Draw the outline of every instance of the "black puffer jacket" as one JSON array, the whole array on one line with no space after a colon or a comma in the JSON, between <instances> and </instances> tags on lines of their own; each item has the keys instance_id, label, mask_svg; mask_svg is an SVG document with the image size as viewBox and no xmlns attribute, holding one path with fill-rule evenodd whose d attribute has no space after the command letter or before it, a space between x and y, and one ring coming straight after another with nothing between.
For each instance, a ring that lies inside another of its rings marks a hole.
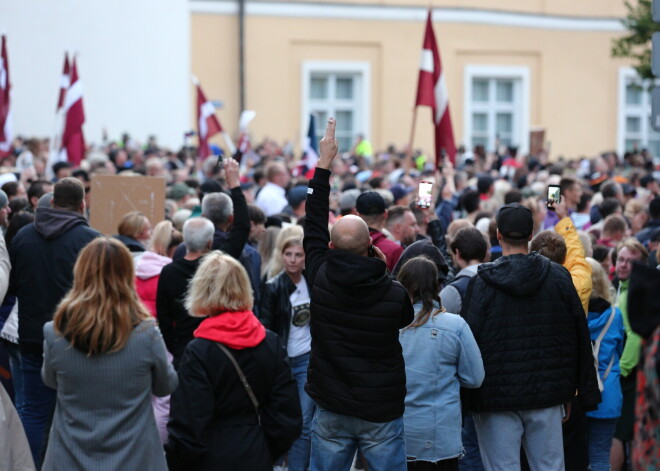
<instances>
[{"instance_id":1,"label":"black puffer jacket","mask_svg":"<svg viewBox=\"0 0 660 471\"><path fill-rule=\"evenodd\" d=\"M328 250L329 236L327 226L328 221L329 171L317 168L309 185L304 241L308 282L310 287L312 349L305 391L322 407L333 412L376 422L391 421L403 415L406 390L405 368L399 338L399 329L413 321L413 310L406 290L387 272L385 263L379 259L366 257L339 250Z\"/></svg>"},{"instance_id":2,"label":"black puffer jacket","mask_svg":"<svg viewBox=\"0 0 660 471\"><path fill-rule=\"evenodd\" d=\"M568 271L563 267L536 253L527 255L520 254L501 257L495 262L480 265L477 275L470 281L463 305L462 315L470 326L481 350L486 376L481 388L473 392L468 400L468 409L478 411L509 411L550 407L569 402L577 390L584 410L594 410L601 399L597 386L588 328L584 312Z\"/></svg>"}]
</instances>

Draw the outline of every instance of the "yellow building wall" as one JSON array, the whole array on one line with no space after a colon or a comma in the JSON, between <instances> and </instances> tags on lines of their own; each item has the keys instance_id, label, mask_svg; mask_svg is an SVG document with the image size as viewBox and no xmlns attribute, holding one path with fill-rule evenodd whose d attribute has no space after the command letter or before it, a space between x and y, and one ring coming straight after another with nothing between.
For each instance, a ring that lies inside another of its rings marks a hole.
<instances>
[{"instance_id":1,"label":"yellow building wall","mask_svg":"<svg viewBox=\"0 0 660 471\"><path fill-rule=\"evenodd\" d=\"M375 149L384 149L390 142L400 147L408 142L417 82L419 58L424 31L424 22L382 21L246 16L246 57L246 109L254 109L258 114L250 127L254 142L270 136L279 142L289 139L299 146L301 123L301 68L304 61L366 61L371 67L370 95L371 100L369 137ZM463 143L464 73L467 65L525 66L530 71L530 125L543 127L552 146L552 156L574 157L616 148L619 69L628 63L610 58L611 41L618 34L607 32L582 32L470 24L436 23L434 27L445 71L456 142ZM200 78L208 98L224 100L224 108L217 113L224 125L231 134L236 132L239 113L238 50L238 20L236 16L193 12L191 16L192 52L192 71ZM610 0L575 2L564 1L522 0L509 2L522 10L529 8L560 13L572 7L573 14L593 14L598 3L608 12L620 12ZM415 146L431 152L433 145L430 110L420 107L415 142ZM496 1L474 0L469 3L484 8L495 8Z\"/></svg>"}]
</instances>

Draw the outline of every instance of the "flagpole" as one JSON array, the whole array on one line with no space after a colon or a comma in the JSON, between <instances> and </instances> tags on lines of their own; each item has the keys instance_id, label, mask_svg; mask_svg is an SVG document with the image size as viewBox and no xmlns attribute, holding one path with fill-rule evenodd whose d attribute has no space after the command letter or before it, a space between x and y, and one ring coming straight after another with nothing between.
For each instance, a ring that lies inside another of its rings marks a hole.
<instances>
[{"instance_id":1,"label":"flagpole","mask_svg":"<svg viewBox=\"0 0 660 471\"><path fill-rule=\"evenodd\" d=\"M404 175L409 174L410 170L411 161L415 130L416 126L417 112L417 105L413 109L413 117L410 135L408 146L405 156L404 169Z\"/></svg>"}]
</instances>

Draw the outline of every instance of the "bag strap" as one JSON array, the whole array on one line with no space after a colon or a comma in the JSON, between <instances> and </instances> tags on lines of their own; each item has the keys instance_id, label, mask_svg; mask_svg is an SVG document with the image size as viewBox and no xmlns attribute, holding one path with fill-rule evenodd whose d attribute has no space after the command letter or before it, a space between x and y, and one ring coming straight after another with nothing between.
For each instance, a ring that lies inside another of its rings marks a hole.
<instances>
[{"instance_id":1,"label":"bag strap","mask_svg":"<svg viewBox=\"0 0 660 471\"><path fill-rule=\"evenodd\" d=\"M613 321L615 314L615 307L613 304L611 307L611 313L606 324L600 333L595 342L595 353L597 357L599 351L600 345L610 326Z\"/></svg>"},{"instance_id":2,"label":"bag strap","mask_svg":"<svg viewBox=\"0 0 660 471\"><path fill-rule=\"evenodd\" d=\"M261 424L261 420L259 410L259 403L241 368L229 350L223 345L221 343L215 342L218 347L229 358L233 365L239 377L241 382L247 393L251 401L258 419L259 426Z\"/></svg>"},{"instance_id":3,"label":"bag strap","mask_svg":"<svg viewBox=\"0 0 660 471\"><path fill-rule=\"evenodd\" d=\"M615 355L613 355L606 370L603 375L602 379L603 383L607 378L612 368L614 363Z\"/></svg>"}]
</instances>

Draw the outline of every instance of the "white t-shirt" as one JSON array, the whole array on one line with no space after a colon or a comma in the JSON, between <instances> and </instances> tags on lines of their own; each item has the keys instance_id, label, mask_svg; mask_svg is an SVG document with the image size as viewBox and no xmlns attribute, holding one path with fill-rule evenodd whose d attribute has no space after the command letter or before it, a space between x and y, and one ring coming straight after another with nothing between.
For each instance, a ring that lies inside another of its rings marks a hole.
<instances>
[{"instance_id":1,"label":"white t-shirt","mask_svg":"<svg viewBox=\"0 0 660 471\"><path fill-rule=\"evenodd\" d=\"M289 357L295 357L306 353L311 350L310 318L310 298L307 283L303 276L298 284L297 282L295 291L290 295L290 299L292 310L291 323L287 347L287 352Z\"/></svg>"}]
</instances>

